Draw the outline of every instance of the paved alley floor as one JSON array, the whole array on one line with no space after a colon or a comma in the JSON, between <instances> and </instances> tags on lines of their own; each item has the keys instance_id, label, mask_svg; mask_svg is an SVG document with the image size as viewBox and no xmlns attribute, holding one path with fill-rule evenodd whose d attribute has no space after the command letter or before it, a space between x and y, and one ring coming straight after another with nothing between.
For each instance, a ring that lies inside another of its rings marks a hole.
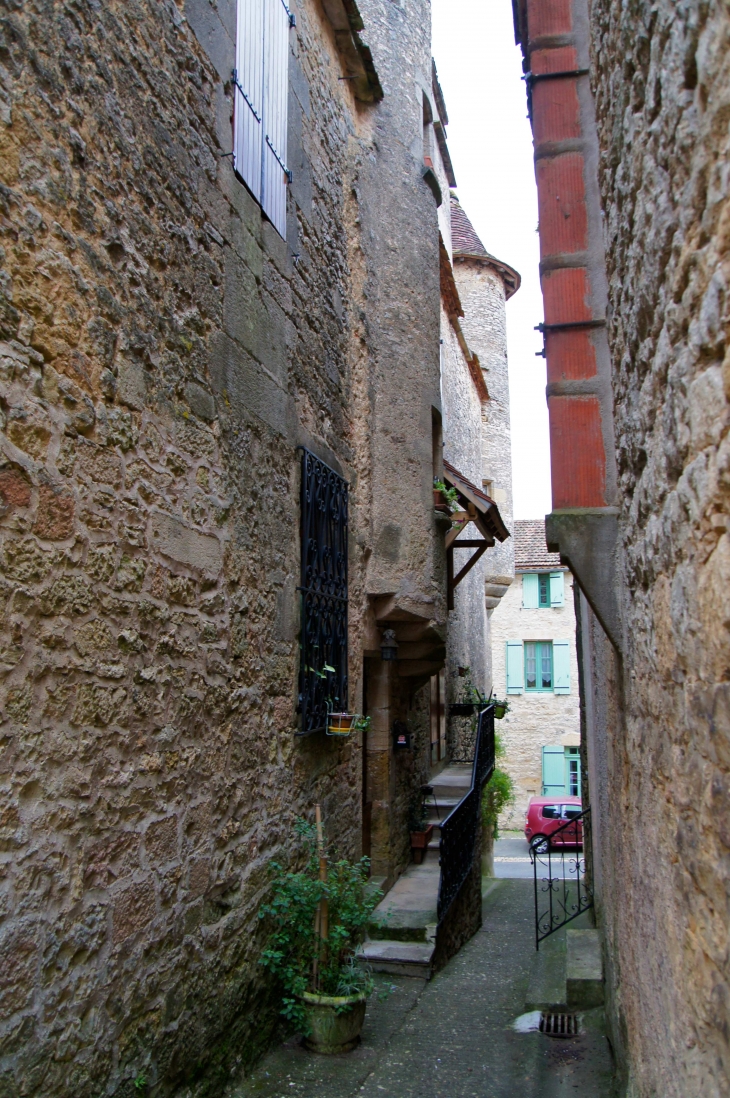
<instances>
[{"instance_id":1,"label":"paved alley floor","mask_svg":"<svg viewBox=\"0 0 730 1098\"><path fill-rule=\"evenodd\" d=\"M295 1038L272 1050L255 1072L229 1091L230 1098L507 1098L613 1098L610 1051L602 1030L602 1010L583 1014L584 1034L567 1040L553 1039L537 1032L519 1033L511 1025L523 1013L529 974L534 955L532 885L528 880L504 879L490 882L485 889L483 927L453 960L428 983L411 978L378 977L378 990L369 1001L361 1045L351 1054L329 1057L306 1052Z\"/></svg>"}]
</instances>

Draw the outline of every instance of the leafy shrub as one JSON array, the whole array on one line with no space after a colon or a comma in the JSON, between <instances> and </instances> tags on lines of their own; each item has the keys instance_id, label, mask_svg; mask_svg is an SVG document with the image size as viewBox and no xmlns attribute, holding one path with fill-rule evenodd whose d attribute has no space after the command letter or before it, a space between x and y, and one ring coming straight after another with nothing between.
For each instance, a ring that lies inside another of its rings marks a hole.
<instances>
[{"instance_id":1,"label":"leafy shrub","mask_svg":"<svg viewBox=\"0 0 730 1098\"><path fill-rule=\"evenodd\" d=\"M490 831L494 839L498 839L498 823L499 815L506 806L514 802L514 781L508 773L497 766L483 790L481 809L483 825ZM505 749L499 736L495 734L495 755L497 760L504 757Z\"/></svg>"},{"instance_id":2,"label":"leafy shrub","mask_svg":"<svg viewBox=\"0 0 730 1098\"><path fill-rule=\"evenodd\" d=\"M260 910L259 917L271 921L272 929L261 961L281 983L283 990L282 1013L306 1034L308 1027L301 997L304 992L341 996L372 991L373 983L370 974L355 961L355 951L364 937L366 925L382 894L368 887L369 858L352 863L346 859L328 860L327 881L321 880L315 827L300 819L295 827L308 855L305 867L298 872L287 871L277 862L270 863L273 876L272 899ZM329 930L327 939L323 940L318 933L317 914L320 902L327 899Z\"/></svg>"}]
</instances>

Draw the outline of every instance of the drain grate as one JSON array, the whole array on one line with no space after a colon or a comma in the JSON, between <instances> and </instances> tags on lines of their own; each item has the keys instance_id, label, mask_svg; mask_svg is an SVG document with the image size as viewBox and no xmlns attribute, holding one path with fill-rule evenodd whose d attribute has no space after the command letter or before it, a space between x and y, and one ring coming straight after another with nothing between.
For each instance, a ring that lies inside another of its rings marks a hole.
<instances>
[{"instance_id":1,"label":"drain grate","mask_svg":"<svg viewBox=\"0 0 730 1098\"><path fill-rule=\"evenodd\" d=\"M543 1012L540 1017L539 1028L540 1032L552 1037L561 1038L566 1038L579 1035L580 1031L578 1016L574 1014L548 1013Z\"/></svg>"}]
</instances>

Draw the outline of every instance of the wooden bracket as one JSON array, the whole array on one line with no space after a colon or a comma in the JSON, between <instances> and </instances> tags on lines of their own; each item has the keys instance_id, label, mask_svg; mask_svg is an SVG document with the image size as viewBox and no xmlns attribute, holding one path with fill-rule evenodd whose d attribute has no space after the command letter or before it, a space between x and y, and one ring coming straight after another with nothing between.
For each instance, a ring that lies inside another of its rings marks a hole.
<instances>
[{"instance_id":1,"label":"wooden bracket","mask_svg":"<svg viewBox=\"0 0 730 1098\"><path fill-rule=\"evenodd\" d=\"M460 541L452 540L451 544L447 544L447 603L449 611L454 609L454 590L490 546L490 542L484 539L476 540L466 540ZM458 573L454 576L454 569L453 552L455 548L468 548L476 550ZM461 530L456 530L457 535Z\"/></svg>"}]
</instances>

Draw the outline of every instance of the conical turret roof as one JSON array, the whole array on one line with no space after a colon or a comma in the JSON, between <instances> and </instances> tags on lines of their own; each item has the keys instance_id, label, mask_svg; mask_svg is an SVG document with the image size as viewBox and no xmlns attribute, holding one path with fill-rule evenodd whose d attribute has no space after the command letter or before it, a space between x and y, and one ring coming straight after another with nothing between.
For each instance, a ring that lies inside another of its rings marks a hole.
<instances>
[{"instance_id":1,"label":"conical turret roof","mask_svg":"<svg viewBox=\"0 0 730 1098\"><path fill-rule=\"evenodd\" d=\"M488 254L465 212L461 206L456 195L451 194L451 215L452 251L454 255L479 256L487 257Z\"/></svg>"},{"instance_id":2,"label":"conical turret roof","mask_svg":"<svg viewBox=\"0 0 730 1098\"><path fill-rule=\"evenodd\" d=\"M452 252L454 259L483 259L501 275L505 289L505 296L508 300L519 288L521 281L519 273L512 267L488 253L459 202L457 196L452 193L450 197Z\"/></svg>"}]
</instances>

